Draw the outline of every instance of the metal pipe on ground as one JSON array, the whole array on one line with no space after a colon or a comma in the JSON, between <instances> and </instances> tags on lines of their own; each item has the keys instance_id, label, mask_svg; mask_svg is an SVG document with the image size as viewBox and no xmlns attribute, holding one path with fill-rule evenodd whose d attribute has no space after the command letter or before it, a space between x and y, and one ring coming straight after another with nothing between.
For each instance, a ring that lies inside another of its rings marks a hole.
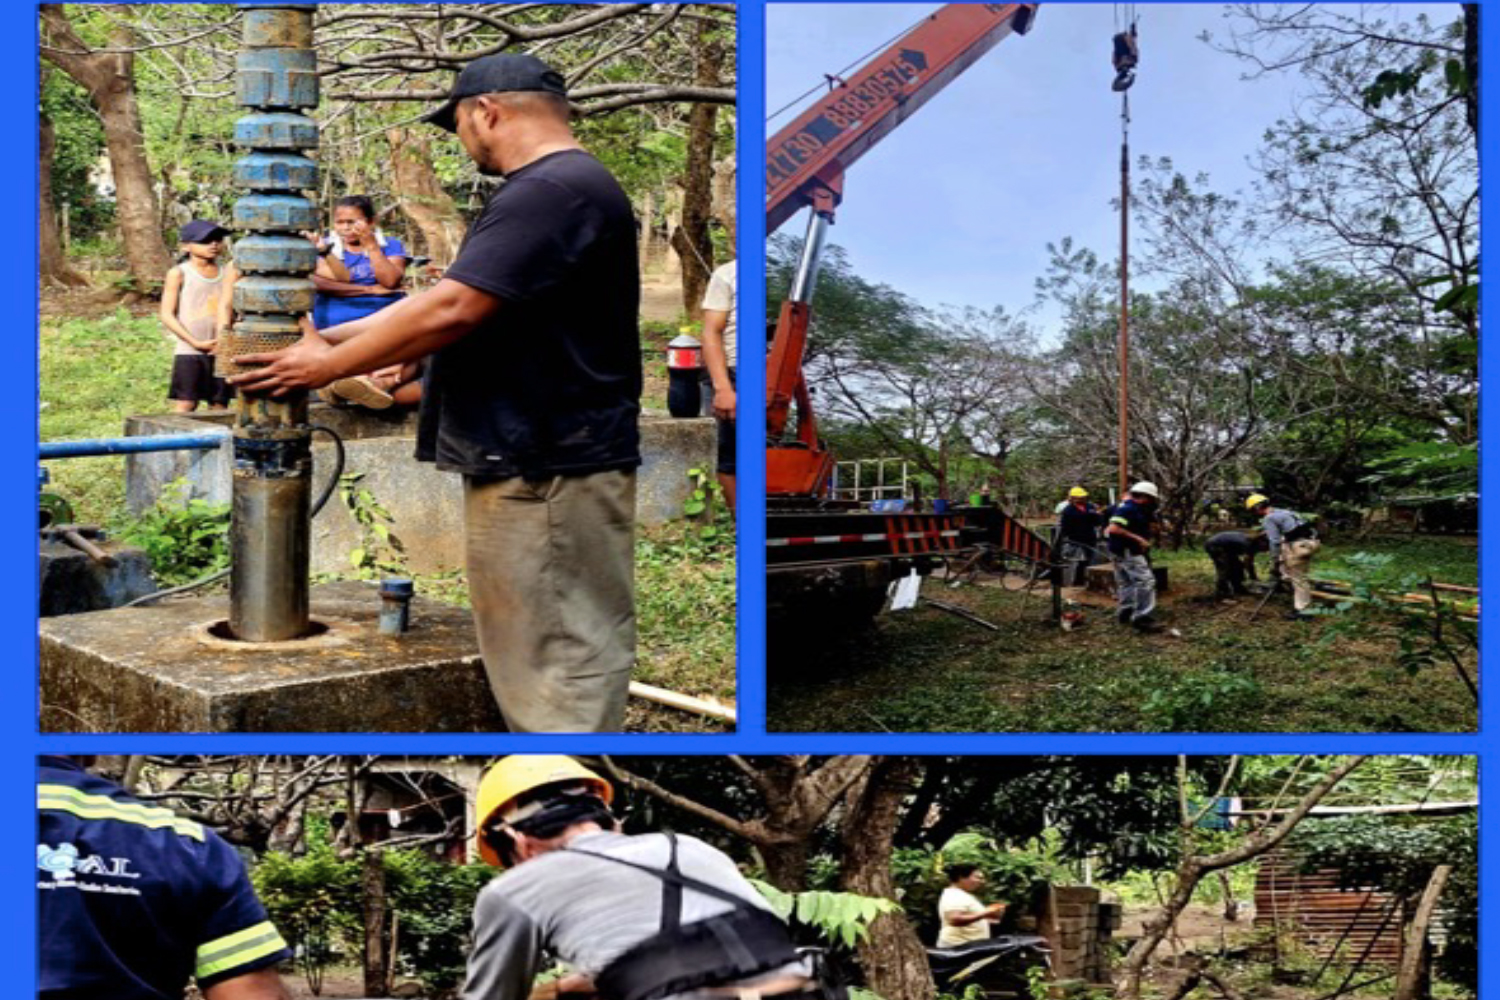
<instances>
[{"instance_id":1,"label":"metal pipe on ground","mask_svg":"<svg viewBox=\"0 0 1500 1000\"><path fill-rule=\"evenodd\" d=\"M735 709L715 701L695 697L634 681L629 684L629 695L659 704L733 724L737 724L737 714Z\"/></svg>"}]
</instances>

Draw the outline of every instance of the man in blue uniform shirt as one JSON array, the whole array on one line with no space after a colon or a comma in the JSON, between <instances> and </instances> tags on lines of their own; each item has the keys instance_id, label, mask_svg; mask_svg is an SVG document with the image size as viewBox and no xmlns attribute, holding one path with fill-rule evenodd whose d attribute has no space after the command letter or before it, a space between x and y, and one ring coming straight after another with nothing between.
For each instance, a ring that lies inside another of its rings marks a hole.
<instances>
[{"instance_id":1,"label":"man in blue uniform shirt","mask_svg":"<svg viewBox=\"0 0 1500 1000\"><path fill-rule=\"evenodd\" d=\"M1143 634L1162 631L1153 616L1155 605L1155 578L1146 554L1151 545L1156 528L1155 506L1159 499L1159 492L1154 483L1143 481L1131 486L1126 500L1114 507L1105 530L1108 548L1114 563L1118 603L1117 619L1123 624L1130 624Z\"/></svg>"},{"instance_id":2,"label":"man in blue uniform shirt","mask_svg":"<svg viewBox=\"0 0 1500 1000\"><path fill-rule=\"evenodd\" d=\"M255 895L240 855L214 832L162 808L133 799L117 785L87 772L78 759L44 756L39 761L37 788L38 840L39 999L44 1000L181 1000L191 976L206 1000L286 1000L290 998L274 966L292 955Z\"/></svg>"}]
</instances>

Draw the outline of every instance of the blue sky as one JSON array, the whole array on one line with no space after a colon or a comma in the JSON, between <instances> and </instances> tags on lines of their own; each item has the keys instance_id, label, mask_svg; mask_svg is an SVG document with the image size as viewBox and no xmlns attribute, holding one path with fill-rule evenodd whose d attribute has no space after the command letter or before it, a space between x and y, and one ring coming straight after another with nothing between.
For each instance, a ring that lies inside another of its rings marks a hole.
<instances>
[{"instance_id":1,"label":"blue sky","mask_svg":"<svg viewBox=\"0 0 1500 1000\"><path fill-rule=\"evenodd\" d=\"M1111 260L1118 254L1119 220L1109 201L1119 193L1120 99L1111 90L1110 39L1116 29L1113 4L1044 3L1030 34L1006 38L850 169L831 241L845 247L860 276L897 287L926 305L1004 306L1015 313L1034 301L1033 283L1046 267L1045 243L1068 236ZM1250 193L1254 175L1248 163L1267 127L1292 108L1301 80L1291 73L1244 82L1246 65L1198 40L1203 31L1228 35L1220 4L1139 4L1141 64L1131 98L1131 158L1166 156L1188 177L1206 171L1217 191ZM939 7L935 4L771 4L767 4L767 110L773 111ZM1456 5L1400 8L1404 16L1425 8L1446 21L1457 14ZM789 122L807 102L767 123L768 136ZM801 212L779 230L800 237L807 219ZM1046 329L1054 313L1045 309L1037 318Z\"/></svg>"}]
</instances>

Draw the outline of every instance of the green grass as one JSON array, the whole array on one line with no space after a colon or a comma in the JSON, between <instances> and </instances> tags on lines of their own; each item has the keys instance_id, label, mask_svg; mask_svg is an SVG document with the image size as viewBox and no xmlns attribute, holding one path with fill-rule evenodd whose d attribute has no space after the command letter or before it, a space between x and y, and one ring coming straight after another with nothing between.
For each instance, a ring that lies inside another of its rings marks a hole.
<instances>
[{"instance_id":1,"label":"green grass","mask_svg":"<svg viewBox=\"0 0 1500 1000\"><path fill-rule=\"evenodd\" d=\"M110 316L42 323L39 349L41 441L121 436L127 415L168 411L166 398L172 364L172 348L155 317L135 317L122 308ZM69 500L80 523L118 524L124 509L124 457L112 456L61 460L46 463L52 479L51 490Z\"/></svg>"},{"instance_id":2,"label":"green grass","mask_svg":"<svg viewBox=\"0 0 1500 1000\"><path fill-rule=\"evenodd\" d=\"M686 522L677 522L640 531L637 542L636 575L638 647L638 665L632 679L681 693L734 703L736 687L735 559L732 546L706 546L691 536L696 528ZM717 724L673 709L648 705L634 698L626 723L631 730L723 731ZM417 577L417 592L468 608L469 598L461 571Z\"/></svg>"},{"instance_id":3,"label":"green grass","mask_svg":"<svg viewBox=\"0 0 1500 1000\"><path fill-rule=\"evenodd\" d=\"M1253 600L1226 605L1211 600L1213 569L1202 552L1163 553L1157 564L1171 566L1173 593L1163 599L1162 622L1183 636L1139 636L1115 624L1108 608L1085 607L1085 628L1066 634L1053 625L1045 587L1029 596L992 587L946 588L936 579L924 583L924 594L957 604L1000 626L996 633L924 605L911 612L882 615L868 631L812 645L807 636L771 644L768 727L774 731L1311 731L1472 731L1477 724L1473 700L1450 667L1429 667L1411 674L1398 663L1399 647L1383 616L1354 609L1356 627L1346 635L1332 619L1296 623L1282 619L1290 598L1279 595L1252 621ZM1316 575L1331 575L1341 556L1358 550L1391 552L1414 566L1430 566L1448 582L1472 580L1477 569L1473 540L1430 538L1329 544L1314 566ZM1466 667L1477 677L1477 666L1469 655Z\"/></svg>"}]
</instances>

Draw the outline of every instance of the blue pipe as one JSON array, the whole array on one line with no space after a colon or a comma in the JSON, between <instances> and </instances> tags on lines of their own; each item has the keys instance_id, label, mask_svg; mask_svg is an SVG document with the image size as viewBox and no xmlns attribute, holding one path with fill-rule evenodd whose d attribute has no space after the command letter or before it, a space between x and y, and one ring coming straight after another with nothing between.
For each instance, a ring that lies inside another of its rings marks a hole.
<instances>
[{"instance_id":1,"label":"blue pipe","mask_svg":"<svg viewBox=\"0 0 1500 1000\"><path fill-rule=\"evenodd\" d=\"M42 460L66 458L180 450L215 450L229 440L228 435L182 434L121 438L42 442L39 447Z\"/></svg>"}]
</instances>

